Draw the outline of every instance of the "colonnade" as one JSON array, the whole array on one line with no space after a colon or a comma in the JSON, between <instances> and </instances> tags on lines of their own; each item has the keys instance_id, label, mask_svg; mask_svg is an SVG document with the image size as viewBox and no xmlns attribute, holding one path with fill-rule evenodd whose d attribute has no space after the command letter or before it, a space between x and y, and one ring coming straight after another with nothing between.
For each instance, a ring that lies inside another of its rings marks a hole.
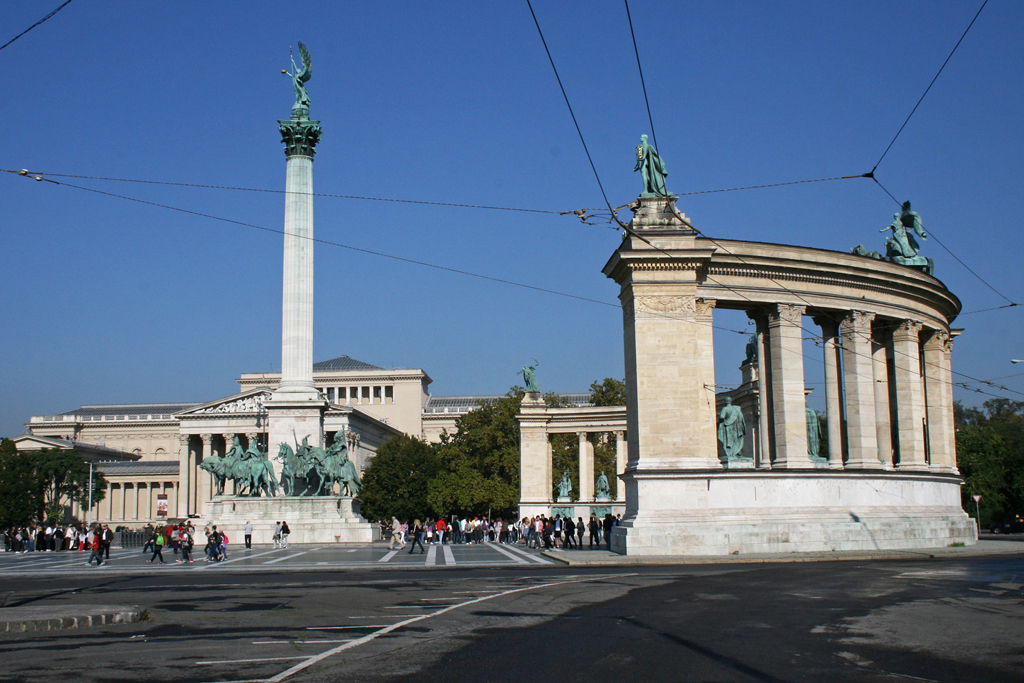
<instances>
[{"instance_id":1,"label":"colonnade","mask_svg":"<svg viewBox=\"0 0 1024 683\"><path fill-rule=\"evenodd\" d=\"M179 484L177 505L183 517L189 514L201 514L204 504L212 499L216 492L212 475L198 467L203 461L215 455L223 457L232 444L234 437L238 436L243 449L255 441L260 442L261 432L225 432L220 434L203 433L199 434L179 434L180 453Z\"/></svg>"},{"instance_id":2,"label":"colonnade","mask_svg":"<svg viewBox=\"0 0 1024 683\"><path fill-rule=\"evenodd\" d=\"M884 317L867 311L814 310L807 307L780 303L747 311L757 325L760 417L762 437L757 466L766 469L800 469L814 466L808 456L804 393L804 316L810 316L821 331L825 381L825 397L828 431L828 469L887 469L956 474L951 363L952 335L947 330L930 328L915 320Z\"/></svg>"},{"instance_id":3,"label":"colonnade","mask_svg":"<svg viewBox=\"0 0 1024 683\"><path fill-rule=\"evenodd\" d=\"M158 495L167 495L167 511L166 518L175 518L179 516L179 482L167 481L125 481L109 481L105 497L102 501L94 504L91 517L93 521L108 520L112 523L124 522L134 523L158 520ZM70 515L84 521L90 517L84 506L72 502Z\"/></svg>"}]
</instances>

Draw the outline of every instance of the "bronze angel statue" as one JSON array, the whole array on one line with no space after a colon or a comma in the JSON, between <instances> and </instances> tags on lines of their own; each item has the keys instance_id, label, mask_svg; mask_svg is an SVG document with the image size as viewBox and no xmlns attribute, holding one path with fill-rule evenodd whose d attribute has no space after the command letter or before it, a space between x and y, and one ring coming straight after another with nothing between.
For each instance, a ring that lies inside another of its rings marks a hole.
<instances>
[{"instance_id":1,"label":"bronze angel statue","mask_svg":"<svg viewBox=\"0 0 1024 683\"><path fill-rule=\"evenodd\" d=\"M308 110L310 102L308 94L304 84L311 78L311 60L309 52L305 45L299 40L298 45L302 67L301 71L297 66L292 55L292 74L282 68L282 73L291 76L296 94L296 101L292 109L304 109Z\"/></svg>"}]
</instances>

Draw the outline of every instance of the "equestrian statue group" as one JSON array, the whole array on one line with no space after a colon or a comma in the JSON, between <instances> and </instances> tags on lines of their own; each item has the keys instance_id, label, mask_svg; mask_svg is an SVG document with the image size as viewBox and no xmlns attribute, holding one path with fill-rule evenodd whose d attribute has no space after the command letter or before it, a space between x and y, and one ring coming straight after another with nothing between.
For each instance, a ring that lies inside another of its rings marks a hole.
<instances>
[{"instance_id":1,"label":"equestrian statue group","mask_svg":"<svg viewBox=\"0 0 1024 683\"><path fill-rule=\"evenodd\" d=\"M239 438L235 435L232 445L224 456L214 455L203 460L198 467L211 473L216 484L216 495L223 495L226 481L230 480L235 483L237 495L255 497L263 495L270 497L278 495L278 489L285 496L333 496L337 482L341 496L354 496L359 493L361 482L355 467L348 455L344 437L336 436L333 443L326 449L308 445L308 436L303 438L301 444L296 440L296 449L282 442L276 459L284 464L279 483L275 478L273 468L266 452L252 442L246 450L242 449Z\"/></svg>"}]
</instances>

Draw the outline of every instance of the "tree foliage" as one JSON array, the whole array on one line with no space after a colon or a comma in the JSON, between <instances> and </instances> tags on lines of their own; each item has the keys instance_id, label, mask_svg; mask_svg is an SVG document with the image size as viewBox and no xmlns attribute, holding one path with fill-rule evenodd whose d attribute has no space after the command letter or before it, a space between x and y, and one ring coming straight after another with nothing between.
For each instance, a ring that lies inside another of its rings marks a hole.
<instances>
[{"instance_id":1,"label":"tree foliage","mask_svg":"<svg viewBox=\"0 0 1024 683\"><path fill-rule=\"evenodd\" d=\"M520 479L519 426L516 416L525 392L521 387L513 387L504 397L487 402L457 419L455 434L443 433L437 449L441 462L441 471L430 483L428 497L432 509L439 517L458 512L471 515L496 514L503 515L516 514L520 494L519 485Z\"/></svg>"},{"instance_id":2,"label":"tree foliage","mask_svg":"<svg viewBox=\"0 0 1024 683\"><path fill-rule=\"evenodd\" d=\"M591 403L595 406L611 406L626 405L626 389L624 381L617 380L609 377L604 379L601 383L595 382L590 385L591 395Z\"/></svg>"},{"instance_id":3,"label":"tree foliage","mask_svg":"<svg viewBox=\"0 0 1024 683\"><path fill-rule=\"evenodd\" d=\"M981 527L985 528L993 524L1011 519L1017 514L1024 514L1024 403L1000 398L986 401L981 409L964 407L959 401L954 404L958 469L966 480L962 490L964 509L972 513L976 508L971 496L980 494Z\"/></svg>"},{"instance_id":4,"label":"tree foliage","mask_svg":"<svg viewBox=\"0 0 1024 683\"><path fill-rule=\"evenodd\" d=\"M363 474L360 496L362 512L366 518L375 520L388 519L393 515L404 521L416 518L425 519L429 514L428 492L430 483L438 474L440 467L439 459L435 449L432 445L407 435L400 435L381 445Z\"/></svg>"},{"instance_id":5,"label":"tree foliage","mask_svg":"<svg viewBox=\"0 0 1024 683\"><path fill-rule=\"evenodd\" d=\"M18 451L12 441L5 439L0 444L0 520L5 524L23 524L30 520L43 521L49 520L58 521L63 519L66 506L76 501L84 510L89 505L89 464L73 449L46 449L30 451ZM93 471L92 503L96 504L104 499L107 483L101 472Z\"/></svg>"}]
</instances>

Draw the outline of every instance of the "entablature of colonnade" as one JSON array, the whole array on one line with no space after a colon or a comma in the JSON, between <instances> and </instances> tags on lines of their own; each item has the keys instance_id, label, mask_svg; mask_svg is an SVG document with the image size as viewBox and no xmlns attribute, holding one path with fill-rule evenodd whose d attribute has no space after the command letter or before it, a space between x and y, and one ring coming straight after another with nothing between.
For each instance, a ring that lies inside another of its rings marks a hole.
<instances>
[{"instance_id":1,"label":"entablature of colonnade","mask_svg":"<svg viewBox=\"0 0 1024 683\"><path fill-rule=\"evenodd\" d=\"M931 328L949 332L949 325L961 309L961 302L938 279L910 267L848 253L808 247L728 240L712 240L678 231L644 230L644 235L656 248L635 237L627 237L605 266L604 273L621 284L634 287L634 299L641 290L659 296L668 295L672 288L691 286L688 295L711 302L715 308L748 310L758 305L787 304L805 307L807 315L856 310L895 320L915 320Z\"/></svg>"},{"instance_id":2,"label":"entablature of colonnade","mask_svg":"<svg viewBox=\"0 0 1024 683\"><path fill-rule=\"evenodd\" d=\"M253 431L261 430L265 426L267 413L263 403L271 393L265 388L258 388L206 403L194 408L175 414L179 421L181 434L192 434Z\"/></svg>"},{"instance_id":3,"label":"entablature of colonnade","mask_svg":"<svg viewBox=\"0 0 1024 683\"><path fill-rule=\"evenodd\" d=\"M534 423L543 422L547 434L562 433L601 433L625 431L627 423L626 406L547 407L542 406L528 410L523 410L519 417L521 421Z\"/></svg>"}]
</instances>

